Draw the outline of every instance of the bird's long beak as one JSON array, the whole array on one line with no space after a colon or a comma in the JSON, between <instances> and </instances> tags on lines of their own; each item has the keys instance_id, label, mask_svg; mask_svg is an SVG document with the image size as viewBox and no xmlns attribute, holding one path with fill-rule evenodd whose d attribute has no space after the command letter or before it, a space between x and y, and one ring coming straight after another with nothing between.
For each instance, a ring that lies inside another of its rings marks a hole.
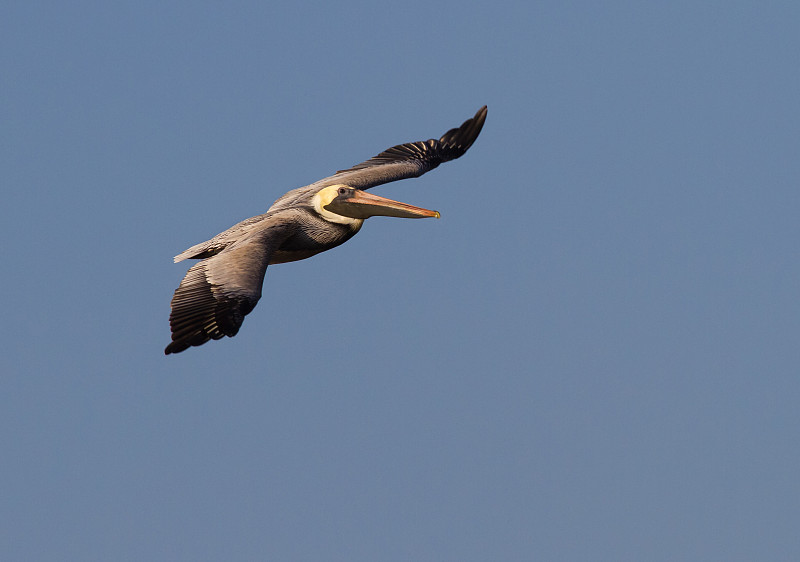
<instances>
[{"instance_id":1,"label":"bird's long beak","mask_svg":"<svg viewBox=\"0 0 800 562\"><path fill-rule=\"evenodd\" d=\"M374 216L386 216L404 218L424 218L429 217L440 218L439 212L418 207L375 195L359 190L355 190L353 195L340 205L339 213L353 218L364 219Z\"/></svg>"}]
</instances>

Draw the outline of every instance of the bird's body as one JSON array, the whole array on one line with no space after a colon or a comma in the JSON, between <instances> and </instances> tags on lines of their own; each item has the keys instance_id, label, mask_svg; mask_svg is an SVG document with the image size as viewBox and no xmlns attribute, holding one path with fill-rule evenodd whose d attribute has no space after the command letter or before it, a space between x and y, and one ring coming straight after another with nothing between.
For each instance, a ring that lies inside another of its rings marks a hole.
<instances>
[{"instance_id":1,"label":"bird's body","mask_svg":"<svg viewBox=\"0 0 800 562\"><path fill-rule=\"evenodd\" d=\"M260 297L264 276L268 265L301 260L338 246L353 237L360 229L365 219L372 216L392 216L404 218L438 217L439 213L369 194L362 190L392 181L419 176L446 161L458 158L470 147L480 132L486 117L486 106L460 127L449 131L440 138L395 146L360 164L304 187L290 191L278 199L266 213L244 220L207 241L193 246L175 257L176 262L186 259L201 259L187 273L172 299L170 321L173 341L165 348L166 355L237 333L245 316L254 308Z\"/></svg>"},{"instance_id":2,"label":"bird's body","mask_svg":"<svg viewBox=\"0 0 800 562\"><path fill-rule=\"evenodd\" d=\"M300 207L286 209L272 210L264 214L256 216L241 222L206 242L194 246L175 257L175 262L187 259L199 259L211 257L238 240L244 238L252 232L274 223L287 223L293 225L293 234L271 253L269 265L291 262L307 258L337 246L348 240L360 230L363 220L351 225L333 223L322 218L313 210Z\"/></svg>"}]
</instances>

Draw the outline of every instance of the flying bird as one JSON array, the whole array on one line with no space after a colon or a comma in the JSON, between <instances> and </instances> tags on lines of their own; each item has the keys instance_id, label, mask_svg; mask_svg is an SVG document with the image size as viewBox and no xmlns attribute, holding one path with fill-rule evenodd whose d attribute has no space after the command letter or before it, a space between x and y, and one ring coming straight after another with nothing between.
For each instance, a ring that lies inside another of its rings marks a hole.
<instances>
[{"instance_id":1,"label":"flying bird","mask_svg":"<svg viewBox=\"0 0 800 562\"><path fill-rule=\"evenodd\" d=\"M172 298L170 320L172 342L165 348L165 354L177 353L224 336L232 337L238 333L245 316L251 312L261 297L265 273L268 265L301 260L338 246L353 237L360 229L365 219L375 216L409 218L440 217L439 213L368 193L363 190L393 181L421 176L440 164L461 157L476 140L485 122L488 108L484 106L458 128L451 129L439 138L396 145L368 160L311 184L288 192L277 200L266 213L244 220L207 241L195 245L174 257L175 263L189 258L201 260L189 269Z\"/></svg>"}]
</instances>

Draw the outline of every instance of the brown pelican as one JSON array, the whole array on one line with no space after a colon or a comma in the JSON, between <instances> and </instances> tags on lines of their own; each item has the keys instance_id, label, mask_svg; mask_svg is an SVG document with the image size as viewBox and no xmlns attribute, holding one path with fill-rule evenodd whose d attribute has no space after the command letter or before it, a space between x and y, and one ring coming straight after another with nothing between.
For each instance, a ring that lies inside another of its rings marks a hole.
<instances>
[{"instance_id":1,"label":"brown pelican","mask_svg":"<svg viewBox=\"0 0 800 562\"><path fill-rule=\"evenodd\" d=\"M368 217L385 216L408 218L439 217L439 213L370 194L362 190L393 181L420 176L442 163L462 156L478 137L488 112L485 106L460 126L448 131L440 138L397 145L366 161L311 184L288 192L277 200L266 213L244 220L207 241L194 246L174 257L175 263L188 258L202 260L190 268L172 297L170 320L172 341L165 349L165 354L178 353L192 346L199 346L210 340L236 335L246 315L251 312L261 297L263 280L268 265L301 260L340 245L355 235Z\"/></svg>"}]
</instances>

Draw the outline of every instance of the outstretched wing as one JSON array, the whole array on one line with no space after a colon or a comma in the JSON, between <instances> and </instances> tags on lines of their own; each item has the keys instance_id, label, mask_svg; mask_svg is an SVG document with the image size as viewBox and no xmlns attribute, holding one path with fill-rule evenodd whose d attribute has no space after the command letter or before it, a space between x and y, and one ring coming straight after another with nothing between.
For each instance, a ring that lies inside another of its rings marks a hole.
<instances>
[{"instance_id":1,"label":"outstretched wing","mask_svg":"<svg viewBox=\"0 0 800 562\"><path fill-rule=\"evenodd\" d=\"M279 213L265 219L259 226L215 255L201 261L190 268L175 293L171 302L170 323L173 341L165 348L165 354L181 352L191 346L199 346L210 340L235 336L243 322L245 316L253 310L261 296L263 280L271 255L293 231L294 220L291 213Z\"/></svg>"},{"instance_id":2,"label":"outstretched wing","mask_svg":"<svg viewBox=\"0 0 800 562\"><path fill-rule=\"evenodd\" d=\"M390 148L370 159L312 184L316 188L341 183L360 189L366 189L389 182L409 178L418 177L435 168L441 163L458 158L464 154L474 142L481 131L487 115L487 107L483 106L472 118L465 121L460 127L449 130L441 138L402 144Z\"/></svg>"}]
</instances>

